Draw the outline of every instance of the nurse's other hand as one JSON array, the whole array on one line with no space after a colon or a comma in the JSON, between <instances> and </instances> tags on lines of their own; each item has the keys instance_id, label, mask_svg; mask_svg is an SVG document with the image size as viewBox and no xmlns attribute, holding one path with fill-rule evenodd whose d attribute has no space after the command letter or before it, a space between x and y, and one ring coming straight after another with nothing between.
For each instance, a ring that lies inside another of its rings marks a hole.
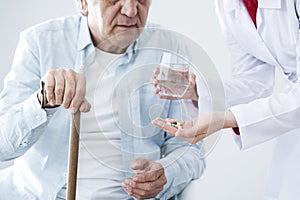
<instances>
[{"instance_id":1,"label":"nurse's other hand","mask_svg":"<svg viewBox=\"0 0 300 200\"><path fill-rule=\"evenodd\" d=\"M179 97L174 97L166 96L159 94L158 83L157 77L159 73L159 67L155 67L153 71L153 75L151 78L151 82L153 86L153 91L154 93L159 95L161 99L177 100L180 99L190 99L194 101L198 101L198 96L196 84L196 76L194 73L190 73L189 76L189 87L186 92L182 97L178 98Z\"/></svg>"},{"instance_id":2,"label":"nurse's other hand","mask_svg":"<svg viewBox=\"0 0 300 200\"><path fill-rule=\"evenodd\" d=\"M79 110L82 112L88 112L91 107L90 103L85 99L86 91L86 81L84 75L77 73L71 69L56 69L48 71L42 79L42 81L46 95L47 102L52 106L58 105L62 105L64 108L69 109L71 113L75 113ZM41 99L39 98L39 99L41 103Z\"/></svg>"}]
</instances>

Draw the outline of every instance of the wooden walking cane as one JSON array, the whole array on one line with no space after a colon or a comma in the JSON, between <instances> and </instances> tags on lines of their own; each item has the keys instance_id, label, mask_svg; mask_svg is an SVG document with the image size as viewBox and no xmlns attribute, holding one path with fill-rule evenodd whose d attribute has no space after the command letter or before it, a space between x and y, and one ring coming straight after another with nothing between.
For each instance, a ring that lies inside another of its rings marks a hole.
<instances>
[{"instance_id":1,"label":"wooden walking cane","mask_svg":"<svg viewBox=\"0 0 300 200\"><path fill-rule=\"evenodd\" d=\"M71 124L70 131L69 145L68 166L67 188L66 200L75 200L76 198L76 192L77 176L78 158L79 144L80 122L80 111L78 111L74 114L72 114ZM50 105L46 97L46 91L44 88L44 82L41 82L41 91L39 95L41 95L41 107L44 108L51 108L59 106L59 105L54 106Z\"/></svg>"},{"instance_id":2,"label":"wooden walking cane","mask_svg":"<svg viewBox=\"0 0 300 200\"><path fill-rule=\"evenodd\" d=\"M68 167L67 189L67 193L66 198L68 200L75 200L76 198L76 191L77 177L78 157L79 143L80 123L80 111L79 111L74 114L72 114L71 125L70 131L71 131L70 135L69 146Z\"/></svg>"}]
</instances>

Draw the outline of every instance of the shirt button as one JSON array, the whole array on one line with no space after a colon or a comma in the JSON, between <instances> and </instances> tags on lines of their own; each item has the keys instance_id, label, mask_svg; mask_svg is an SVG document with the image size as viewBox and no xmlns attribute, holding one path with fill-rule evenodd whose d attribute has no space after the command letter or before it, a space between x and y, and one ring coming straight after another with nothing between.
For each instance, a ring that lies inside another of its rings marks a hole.
<instances>
[{"instance_id":1,"label":"shirt button","mask_svg":"<svg viewBox=\"0 0 300 200\"><path fill-rule=\"evenodd\" d=\"M84 65L82 65L78 67L80 68L78 69L83 70L84 69Z\"/></svg>"},{"instance_id":2,"label":"shirt button","mask_svg":"<svg viewBox=\"0 0 300 200\"><path fill-rule=\"evenodd\" d=\"M26 140L22 142L22 146L26 147L28 145L28 141Z\"/></svg>"},{"instance_id":3,"label":"shirt button","mask_svg":"<svg viewBox=\"0 0 300 200\"><path fill-rule=\"evenodd\" d=\"M68 173L66 172L64 172L63 175L63 177L67 177Z\"/></svg>"},{"instance_id":4,"label":"shirt button","mask_svg":"<svg viewBox=\"0 0 300 200\"><path fill-rule=\"evenodd\" d=\"M46 117L50 118L54 115L50 114Z\"/></svg>"}]
</instances>

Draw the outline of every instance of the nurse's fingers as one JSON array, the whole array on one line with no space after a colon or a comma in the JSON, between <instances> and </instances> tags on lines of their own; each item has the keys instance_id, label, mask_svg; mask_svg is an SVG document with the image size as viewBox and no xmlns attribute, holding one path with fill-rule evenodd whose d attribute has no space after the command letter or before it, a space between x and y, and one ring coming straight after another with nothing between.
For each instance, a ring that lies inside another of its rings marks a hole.
<instances>
[{"instance_id":1,"label":"nurse's fingers","mask_svg":"<svg viewBox=\"0 0 300 200\"><path fill-rule=\"evenodd\" d=\"M177 131L179 127L177 125L177 127L168 122L168 120L172 120L170 119L166 119L166 120L159 117L155 119L152 121L152 125L153 124L161 128L165 131L169 133L170 135L175 136L175 134ZM180 128L182 128L181 126Z\"/></svg>"}]
</instances>

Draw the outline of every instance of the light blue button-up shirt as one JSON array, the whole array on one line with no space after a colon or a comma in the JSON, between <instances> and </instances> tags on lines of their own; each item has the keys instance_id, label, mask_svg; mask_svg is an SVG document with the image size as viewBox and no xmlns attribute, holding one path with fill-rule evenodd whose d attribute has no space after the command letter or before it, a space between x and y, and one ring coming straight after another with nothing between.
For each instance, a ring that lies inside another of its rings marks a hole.
<instances>
[{"instance_id":1,"label":"light blue button-up shirt","mask_svg":"<svg viewBox=\"0 0 300 200\"><path fill-rule=\"evenodd\" d=\"M6 170L5 175L0 175L0 189L1 199L7 200L16 199L37 199L48 200L56 198L57 193L66 182L70 118L69 112L62 107L42 110L37 98L37 92L40 87L41 78L49 69L68 68L83 73L94 60L95 49L90 36L86 18L77 15L47 22L31 28L21 33L12 68L5 80L4 88L0 97L0 161L14 160L14 166ZM155 199L168 199L178 194L190 181L199 177L205 169L205 163L202 157L201 143L193 145L169 136L159 129L151 125L151 120L157 116L181 119L192 117L191 113L195 111L188 101L174 101L162 100L152 93L152 86L149 82L153 69L152 65L159 62L163 49L184 55L185 44L181 44L174 33L163 31L153 25L148 25L138 40L128 47L125 54L113 63L117 65L115 87L117 98L115 102L119 109L121 134L121 143L123 163L124 177L131 177L135 174L130 168L132 160L137 157L142 157L159 162L164 166L166 176L168 181L163 190Z\"/></svg>"}]
</instances>

